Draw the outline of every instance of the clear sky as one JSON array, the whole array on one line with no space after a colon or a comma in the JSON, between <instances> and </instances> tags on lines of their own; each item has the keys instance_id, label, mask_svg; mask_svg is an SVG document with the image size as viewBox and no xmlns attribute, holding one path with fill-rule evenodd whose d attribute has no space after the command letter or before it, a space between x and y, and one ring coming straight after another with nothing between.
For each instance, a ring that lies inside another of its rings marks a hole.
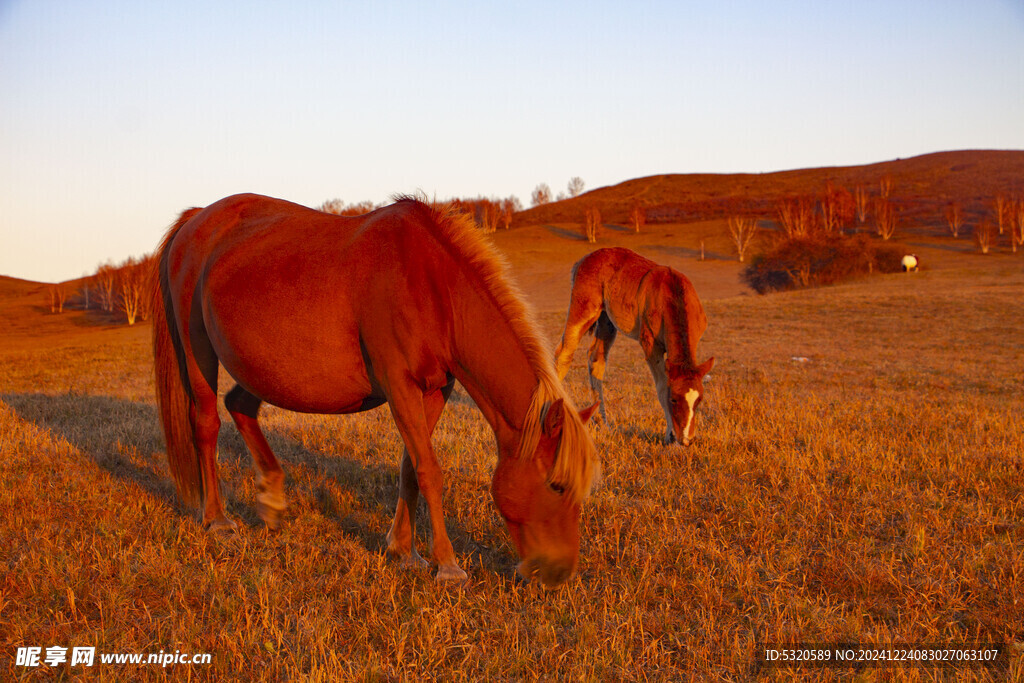
<instances>
[{"instance_id":1,"label":"clear sky","mask_svg":"<svg viewBox=\"0 0 1024 683\"><path fill-rule=\"evenodd\" d=\"M327 199L383 201L395 193L422 191L437 198L517 195L526 206L535 185L546 181L557 194L576 175L591 189L644 175L698 172L758 172L817 166L867 163L942 150L976 148L1024 149L1024 2L1020 0L776 0L501 2L278 1L0 0L0 274L45 281L70 279L94 271L99 262L150 252L180 210L248 190L315 206Z\"/></svg>"}]
</instances>

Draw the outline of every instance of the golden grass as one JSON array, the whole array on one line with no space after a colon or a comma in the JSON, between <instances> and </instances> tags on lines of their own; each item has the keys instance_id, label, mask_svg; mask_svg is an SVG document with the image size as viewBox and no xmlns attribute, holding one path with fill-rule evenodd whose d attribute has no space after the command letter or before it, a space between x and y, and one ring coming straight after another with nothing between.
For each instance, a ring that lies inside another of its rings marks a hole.
<instances>
[{"instance_id":1,"label":"golden grass","mask_svg":"<svg viewBox=\"0 0 1024 683\"><path fill-rule=\"evenodd\" d=\"M254 468L226 413L220 443L221 475L241 533L226 542L210 538L176 499L166 466L151 389L148 327L93 345L86 334L67 342L0 349L0 622L0 678L38 680L51 678L249 680L802 680L808 673L758 667L757 645L772 642L1009 642L1024 642L1024 385L1024 277L1018 260L998 259L959 269L892 276L822 290L705 301L710 324L699 354L717 356L693 449L661 447L662 419L638 345L622 336L611 353L605 389L612 426L595 431L604 477L584 510L580 572L565 588L550 592L514 580L515 554L487 490L495 457L493 435L461 389L452 397L434 438L447 474L446 511L452 542L471 580L463 589L436 585L428 574L402 571L384 556L383 541L396 500L399 441L387 408L351 417L308 416L265 407L263 424L287 471L291 506L283 530L270 534L256 519ZM210 652L210 665L60 667L54 672L13 666L16 647L95 646L102 652ZM861 671L857 680L996 680L1004 675L977 668L945 673L906 668ZM581 350L566 383L578 405L588 403ZM541 318L550 339L560 333L561 314ZM850 678L849 670L818 669L815 680ZM1019 653L1006 676L1024 677Z\"/></svg>"}]
</instances>

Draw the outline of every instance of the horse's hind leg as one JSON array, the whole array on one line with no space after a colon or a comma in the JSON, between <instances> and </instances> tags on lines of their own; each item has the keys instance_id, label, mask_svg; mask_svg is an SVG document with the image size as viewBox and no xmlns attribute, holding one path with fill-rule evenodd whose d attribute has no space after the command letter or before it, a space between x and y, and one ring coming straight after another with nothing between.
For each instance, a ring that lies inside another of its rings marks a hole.
<instances>
[{"instance_id":1,"label":"horse's hind leg","mask_svg":"<svg viewBox=\"0 0 1024 683\"><path fill-rule=\"evenodd\" d=\"M427 566L427 562L418 554L415 545L415 524L419 491L417 471L407 447L403 447L403 455L400 468L399 495L393 524L387 535L387 546L389 551L401 559L402 565L417 568ZM424 410L429 434L432 432L454 387L453 380L439 391L424 397Z\"/></svg>"},{"instance_id":2,"label":"horse's hind leg","mask_svg":"<svg viewBox=\"0 0 1024 683\"><path fill-rule=\"evenodd\" d=\"M606 367L606 363L609 351L616 337L617 331L606 312L602 312L595 325L594 332L594 340L590 347L588 357L588 370L591 388L599 402L599 408L602 420L608 424L603 393L603 378Z\"/></svg>"},{"instance_id":3,"label":"horse's hind leg","mask_svg":"<svg viewBox=\"0 0 1024 683\"><path fill-rule=\"evenodd\" d=\"M564 380L571 364L573 355L583 335L591 330L603 312L603 303L600 291L591 286L584 279L576 279L573 284L570 303L567 314L565 326L562 337L556 349L556 371L560 380Z\"/></svg>"},{"instance_id":4,"label":"horse's hind leg","mask_svg":"<svg viewBox=\"0 0 1024 683\"><path fill-rule=\"evenodd\" d=\"M259 471L257 502L257 512L270 529L276 529L279 525L282 512L287 508L283 487L284 473L265 438L257 420L261 400L241 387L237 385L225 396L225 404L249 451Z\"/></svg>"},{"instance_id":5,"label":"horse's hind leg","mask_svg":"<svg viewBox=\"0 0 1024 683\"><path fill-rule=\"evenodd\" d=\"M211 532L217 534L234 532L238 525L226 515L220 492L216 461L217 455L217 440L221 422L217 410L217 400L216 391L207 383L212 376L213 386L216 387L216 370L212 375L208 372L203 375L205 381L193 381L194 407L191 415L196 445L199 456L205 496L203 518L204 526Z\"/></svg>"}]
</instances>

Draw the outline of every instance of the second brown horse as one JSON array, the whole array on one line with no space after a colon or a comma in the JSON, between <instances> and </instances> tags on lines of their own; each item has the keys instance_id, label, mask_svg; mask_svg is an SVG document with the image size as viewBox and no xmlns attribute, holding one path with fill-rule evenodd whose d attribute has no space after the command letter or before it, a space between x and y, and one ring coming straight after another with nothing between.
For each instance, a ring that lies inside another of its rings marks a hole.
<instances>
[{"instance_id":1,"label":"second brown horse","mask_svg":"<svg viewBox=\"0 0 1024 683\"><path fill-rule=\"evenodd\" d=\"M588 356L588 369L592 388L600 400L601 415L607 423L602 383L608 353L619 331L640 342L653 377L658 397L665 414L667 425L664 443L680 442L688 447L695 436L695 412L704 394L703 378L714 366L714 357L699 364L695 361L697 345L707 326L706 316L692 284L684 275L624 248L607 248L594 251L573 266L571 296L564 332L556 352L556 366L559 378L564 379L582 335L593 331L594 337Z\"/></svg>"}]
</instances>

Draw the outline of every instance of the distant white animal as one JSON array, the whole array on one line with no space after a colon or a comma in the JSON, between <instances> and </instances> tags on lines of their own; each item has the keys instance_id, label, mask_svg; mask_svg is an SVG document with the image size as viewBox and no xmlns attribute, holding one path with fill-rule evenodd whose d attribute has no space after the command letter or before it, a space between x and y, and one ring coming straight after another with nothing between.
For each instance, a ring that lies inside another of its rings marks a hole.
<instances>
[{"instance_id":1,"label":"distant white animal","mask_svg":"<svg viewBox=\"0 0 1024 683\"><path fill-rule=\"evenodd\" d=\"M903 272L914 272L918 271L919 262L917 256L914 254L903 255L901 263Z\"/></svg>"}]
</instances>

